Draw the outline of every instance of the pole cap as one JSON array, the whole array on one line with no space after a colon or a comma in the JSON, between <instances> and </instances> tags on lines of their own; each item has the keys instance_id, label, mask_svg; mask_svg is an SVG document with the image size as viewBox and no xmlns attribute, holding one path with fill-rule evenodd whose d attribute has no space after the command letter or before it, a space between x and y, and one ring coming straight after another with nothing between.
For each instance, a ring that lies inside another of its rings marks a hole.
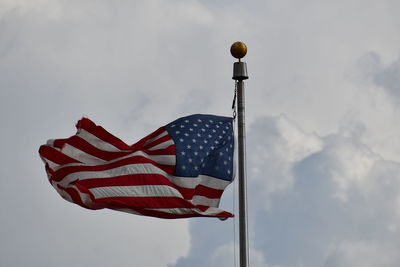
<instances>
[{"instance_id":1,"label":"pole cap","mask_svg":"<svg viewBox=\"0 0 400 267\"><path fill-rule=\"evenodd\" d=\"M230 49L232 56L238 59L240 59L244 57L247 53L247 46L242 42L238 41L234 43L233 43Z\"/></svg>"}]
</instances>

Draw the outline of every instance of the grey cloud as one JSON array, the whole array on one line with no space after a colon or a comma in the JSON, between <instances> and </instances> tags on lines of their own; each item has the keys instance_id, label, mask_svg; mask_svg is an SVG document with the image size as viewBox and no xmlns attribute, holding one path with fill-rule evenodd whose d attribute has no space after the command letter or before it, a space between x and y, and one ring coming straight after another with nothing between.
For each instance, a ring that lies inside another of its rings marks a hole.
<instances>
[{"instance_id":1,"label":"grey cloud","mask_svg":"<svg viewBox=\"0 0 400 267\"><path fill-rule=\"evenodd\" d=\"M49 138L70 136L75 130L73 124L82 116L88 116L125 141L132 143L163 124L179 116L201 112L229 115L233 89L230 44L239 39L246 41L249 48L247 58L250 77L247 93L249 127L249 190L251 247L253 266L274 267L323 266L335 267L364 265L393 266L400 261L391 247L398 248L398 161L390 161L385 158L398 159L398 114L387 101L397 97L396 78L399 60L393 60L398 53L399 4L395 1L341 1L328 4L313 0L298 3L283 1L218 2L204 1L96 1L0 0L0 112L2 144L0 179L1 220L0 265L16 266L104 266L163 265L177 261L177 266L232 266L233 221L198 219L187 221L166 222L104 211L92 212L71 206L58 197L46 180L36 149ZM348 67L366 51L377 51L365 58L363 84L351 84L343 78ZM366 77L390 93L387 98L378 98L372 91L364 90ZM231 187L224 195L223 203L228 211L233 200ZM386 262L379 261L378 254L385 256Z\"/></svg>"},{"instance_id":2,"label":"grey cloud","mask_svg":"<svg viewBox=\"0 0 400 267\"><path fill-rule=\"evenodd\" d=\"M392 250L386 250L387 247L397 247L399 243L399 234L396 228L400 226L398 216L394 211L398 209L399 188L400 178L395 170L399 170L400 164L384 160L381 156L373 152L364 144L359 141L359 135L349 136L342 131L322 138L323 149L314 153L291 165L295 179L294 186L287 191L272 197L273 204L268 212L255 214L255 242L257 249L264 252L268 263L289 266L353 266L357 265L376 266L396 266L400 259ZM369 254L369 261L362 257L364 253ZM386 187L390 184L395 187L390 190ZM378 251L374 254L368 253ZM355 251L349 252L346 249Z\"/></svg>"},{"instance_id":3,"label":"grey cloud","mask_svg":"<svg viewBox=\"0 0 400 267\"><path fill-rule=\"evenodd\" d=\"M374 80L376 84L384 88L390 93L398 97L400 94L400 59L398 59L390 64L390 65L383 68L378 72L374 75Z\"/></svg>"},{"instance_id":4,"label":"grey cloud","mask_svg":"<svg viewBox=\"0 0 400 267\"><path fill-rule=\"evenodd\" d=\"M383 62L381 55L375 52L368 52L359 58L357 66L360 72L374 84L384 89L389 95L393 96L398 97L400 93L400 59L394 60L388 64Z\"/></svg>"},{"instance_id":5,"label":"grey cloud","mask_svg":"<svg viewBox=\"0 0 400 267\"><path fill-rule=\"evenodd\" d=\"M316 266L336 267L353 266L382 266L393 267L398 265L400 258L391 248L399 247L400 223L398 209L398 200L400 196L400 163L385 160L382 156L374 152L365 144L359 140L365 129L358 126L343 126L338 132L320 137L314 134L305 132L298 126L284 116L259 118L249 128L248 138L249 202L250 212L249 216L251 244L250 257L253 255L256 259L253 266ZM191 222L192 242L191 252L175 266L197 264L201 261L208 266L229 266L233 263L220 255L233 257L233 253L228 251L233 248L232 235L221 240L215 238L216 232L210 233L209 225ZM229 234L225 231L220 231L221 236ZM285 182L288 176L293 181ZM214 260L210 264L210 257Z\"/></svg>"}]
</instances>

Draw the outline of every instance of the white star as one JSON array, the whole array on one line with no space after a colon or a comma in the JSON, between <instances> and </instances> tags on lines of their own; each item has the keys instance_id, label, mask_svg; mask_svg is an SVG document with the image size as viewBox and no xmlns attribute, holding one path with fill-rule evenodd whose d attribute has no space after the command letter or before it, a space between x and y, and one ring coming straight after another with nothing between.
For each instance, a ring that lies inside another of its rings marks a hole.
<instances>
[{"instance_id":1,"label":"white star","mask_svg":"<svg viewBox=\"0 0 400 267\"><path fill-rule=\"evenodd\" d=\"M201 146L200 144L199 149L202 150L203 148L202 144Z\"/></svg>"},{"instance_id":2,"label":"white star","mask_svg":"<svg viewBox=\"0 0 400 267\"><path fill-rule=\"evenodd\" d=\"M209 134L208 137L211 138L212 138L212 135Z\"/></svg>"},{"instance_id":3,"label":"white star","mask_svg":"<svg viewBox=\"0 0 400 267\"><path fill-rule=\"evenodd\" d=\"M223 156L223 152L219 152L219 155L222 156Z\"/></svg>"},{"instance_id":4,"label":"white star","mask_svg":"<svg viewBox=\"0 0 400 267\"><path fill-rule=\"evenodd\" d=\"M203 128L200 130L203 132L207 131Z\"/></svg>"},{"instance_id":5,"label":"white star","mask_svg":"<svg viewBox=\"0 0 400 267\"><path fill-rule=\"evenodd\" d=\"M201 134L199 133L196 134L198 135L196 136L201 137Z\"/></svg>"},{"instance_id":6,"label":"white star","mask_svg":"<svg viewBox=\"0 0 400 267\"><path fill-rule=\"evenodd\" d=\"M207 143L209 141L205 140L204 139L204 143Z\"/></svg>"},{"instance_id":7,"label":"white star","mask_svg":"<svg viewBox=\"0 0 400 267\"><path fill-rule=\"evenodd\" d=\"M174 124L170 126L172 127L170 128L173 128L177 125Z\"/></svg>"},{"instance_id":8,"label":"white star","mask_svg":"<svg viewBox=\"0 0 400 267\"><path fill-rule=\"evenodd\" d=\"M185 126L184 125L180 125L180 128L184 128Z\"/></svg>"},{"instance_id":9,"label":"white star","mask_svg":"<svg viewBox=\"0 0 400 267\"><path fill-rule=\"evenodd\" d=\"M195 153L194 151L194 155L197 156L198 154L197 150Z\"/></svg>"},{"instance_id":10,"label":"white star","mask_svg":"<svg viewBox=\"0 0 400 267\"><path fill-rule=\"evenodd\" d=\"M190 158L188 160L188 162L192 163L190 162L194 161Z\"/></svg>"},{"instance_id":11,"label":"white star","mask_svg":"<svg viewBox=\"0 0 400 267\"><path fill-rule=\"evenodd\" d=\"M212 132L215 133L216 131L217 130L213 129Z\"/></svg>"},{"instance_id":12,"label":"white star","mask_svg":"<svg viewBox=\"0 0 400 267\"><path fill-rule=\"evenodd\" d=\"M197 170L198 170L198 166L194 166L194 169Z\"/></svg>"},{"instance_id":13,"label":"white star","mask_svg":"<svg viewBox=\"0 0 400 267\"><path fill-rule=\"evenodd\" d=\"M216 124L216 128L219 128L221 126L217 125Z\"/></svg>"},{"instance_id":14,"label":"white star","mask_svg":"<svg viewBox=\"0 0 400 267\"><path fill-rule=\"evenodd\" d=\"M209 127L209 124L205 124L206 127Z\"/></svg>"},{"instance_id":15,"label":"white star","mask_svg":"<svg viewBox=\"0 0 400 267\"><path fill-rule=\"evenodd\" d=\"M229 174L232 172L228 169L227 172Z\"/></svg>"},{"instance_id":16,"label":"white star","mask_svg":"<svg viewBox=\"0 0 400 267\"><path fill-rule=\"evenodd\" d=\"M196 127L199 125L195 123L194 122L193 126Z\"/></svg>"},{"instance_id":17,"label":"white star","mask_svg":"<svg viewBox=\"0 0 400 267\"><path fill-rule=\"evenodd\" d=\"M189 145L187 145L187 149L190 149L192 147Z\"/></svg>"},{"instance_id":18,"label":"white star","mask_svg":"<svg viewBox=\"0 0 400 267\"><path fill-rule=\"evenodd\" d=\"M182 142L185 140L181 138L179 139L181 143Z\"/></svg>"},{"instance_id":19,"label":"white star","mask_svg":"<svg viewBox=\"0 0 400 267\"><path fill-rule=\"evenodd\" d=\"M223 165L227 165L227 161L222 162L225 164Z\"/></svg>"},{"instance_id":20,"label":"white star","mask_svg":"<svg viewBox=\"0 0 400 267\"><path fill-rule=\"evenodd\" d=\"M189 131L193 131L192 127L191 129L190 127Z\"/></svg>"},{"instance_id":21,"label":"white star","mask_svg":"<svg viewBox=\"0 0 400 267\"><path fill-rule=\"evenodd\" d=\"M181 155L183 155L184 157L185 153L184 150L183 152L182 150Z\"/></svg>"},{"instance_id":22,"label":"white star","mask_svg":"<svg viewBox=\"0 0 400 267\"><path fill-rule=\"evenodd\" d=\"M189 123L189 120L185 120L185 123Z\"/></svg>"},{"instance_id":23,"label":"white star","mask_svg":"<svg viewBox=\"0 0 400 267\"><path fill-rule=\"evenodd\" d=\"M186 136L189 136L189 134L187 133L183 134Z\"/></svg>"},{"instance_id":24,"label":"white star","mask_svg":"<svg viewBox=\"0 0 400 267\"><path fill-rule=\"evenodd\" d=\"M202 122L202 120L200 119L196 120L199 122Z\"/></svg>"},{"instance_id":25,"label":"white star","mask_svg":"<svg viewBox=\"0 0 400 267\"><path fill-rule=\"evenodd\" d=\"M217 136L220 138L218 139L222 139L222 136L221 135Z\"/></svg>"},{"instance_id":26,"label":"white star","mask_svg":"<svg viewBox=\"0 0 400 267\"><path fill-rule=\"evenodd\" d=\"M213 120L209 120L210 123L213 123Z\"/></svg>"},{"instance_id":27,"label":"white star","mask_svg":"<svg viewBox=\"0 0 400 267\"><path fill-rule=\"evenodd\" d=\"M184 171L186 168L186 166L183 165L182 168Z\"/></svg>"},{"instance_id":28,"label":"white star","mask_svg":"<svg viewBox=\"0 0 400 267\"><path fill-rule=\"evenodd\" d=\"M195 143L197 142L196 139L192 139L192 142Z\"/></svg>"},{"instance_id":29,"label":"white star","mask_svg":"<svg viewBox=\"0 0 400 267\"><path fill-rule=\"evenodd\" d=\"M178 134L181 132L179 131L174 132L177 134Z\"/></svg>"}]
</instances>

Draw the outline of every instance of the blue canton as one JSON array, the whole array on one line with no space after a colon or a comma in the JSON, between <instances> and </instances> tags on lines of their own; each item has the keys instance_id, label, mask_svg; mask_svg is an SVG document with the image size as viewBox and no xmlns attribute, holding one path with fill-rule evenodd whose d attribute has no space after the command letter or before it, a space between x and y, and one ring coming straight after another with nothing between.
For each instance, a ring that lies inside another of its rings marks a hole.
<instances>
[{"instance_id":1,"label":"blue canton","mask_svg":"<svg viewBox=\"0 0 400 267\"><path fill-rule=\"evenodd\" d=\"M233 133L232 118L209 115L196 114L178 119L165 126L169 134L172 138L176 147L176 168L175 175L185 177L196 177L200 175L205 175L230 181L233 179L234 134Z\"/></svg>"}]
</instances>

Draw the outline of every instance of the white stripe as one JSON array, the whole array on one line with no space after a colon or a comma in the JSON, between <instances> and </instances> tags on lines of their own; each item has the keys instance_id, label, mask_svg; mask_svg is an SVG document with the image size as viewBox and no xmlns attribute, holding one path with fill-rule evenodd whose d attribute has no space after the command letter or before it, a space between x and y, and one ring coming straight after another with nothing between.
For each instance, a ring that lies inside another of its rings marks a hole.
<instances>
[{"instance_id":1,"label":"white stripe","mask_svg":"<svg viewBox=\"0 0 400 267\"><path fill-rule=\"evenodd\" d=\"M171 175L167 173L161 169L149 163L131 164L107 170L101 171L84 171L76 172L66 175L64 179L59 183L66 185L73 181L78 179L83 180L95 178L109 178L117 176L125 175L146 174L157 174L161 175L165 177L171 182L181 187L191 189L195 188L196 186L200 184L207 187L222 190L226 188L230 183L230 181L220 179L204 175L201 175L197 177L179 177Z\"/></svg>"},{"instance_id":2,"label":"white stripe","mask_svg":"<svg viewBox=\"0 0 400 267\"><path fill-rule=\"evenodd\" d=\"M61 197L62 197L66 200L70 202L74 203L71 196L65 191L57 187L57 182L52 181L51 183L53 187L54 187Z\"/></svg>"},{"instance_id":3,"label":"white stripe","mask_svg":"<svg viewBox=\"0 0 400 267\"><path fill-rule=\"evenodd\" d=\"M220 200L219 198L209 198L202 196L198 195L195 195L191 201L194 205L202 205L212 207L218 207Z\"/></svg>"},{"instance_id":4,"label":"white stripe","mask_svg":"<svg viewBox=\"0 0 400 267\"><path fill-rule=\"evenodd\" d=\"M124 151L119 149L113 145L101 139L89 132L83 129L80 129L79 134L78 132L77 136L83 139L88 142L88 143L101 150L111 152L119 152Z\"/></svg>"},{"instance_id":5,"label":"white stripe","mask_svg":"<svg viewBox=\"0 0 400 267\"><path fill-rule=\"evenodd\" d=\"M49 139L48 141L47 139L46 145L51 146L49 147L54 147L54 143L55 139ZM54 148L58 150L60 149L56 148Z\"/></svg>"},{"instance_id":6,"label":"white stripe","mask_svg":"<svg viewBox=\"0 0 400 267\"><path fill-rule=\"evenodd\" d=\"M69 157L89 165L97 165L106 163L107 161L104 160L87 153L67 143L63 146L61 152Z\"/></svg>"},{"instance_id":7,"label":"white stripe","mask_svg":"<svg viewBox=\"0 0 400 267\"><path fill-rule=\"evenodd\" d=\"M92 199L91 199L89 194L82 192L74 185L68 187L72 188L75 189L75 190L78 194L81 200L85 205L90 207L94 205L93 204Z\"/></svg>"},{"instance_id":8,"label":"white stripe","mask_svg":"<svg viewBox=\"0 0 400 267\"><path fill-rule=\"evenodd\" d=\"M224 210L217 208L211 207L206 210L207 211L202 211L198 209L194 208L193 209L189 208L167 208L151 209L147 209L145 210L157 211L172 214L182 215L193 214L193 215L197 214L209 216L210 215L215 215L224 211Z\"/></svg>"},{"instance_id":9,"label":"white stripe","mask_svg":"<svg viewBox=\"0 0 400 267\"><path fill-rule=\"evenodd\" d=\"M175 165L175 155L150 155L140 150L119 158L113 160L107 161L87 153L69 144L65 144L61 152L68 156L81 162L83 162L89 165L102 165L102 164L115 162L120 160L135 156L142 156L163 165Z\"/></svg>"},{"instance_id":10,"label":"white stripe","mask_svg":"<svg viewBox=\"0 0 400 267\"><path fill-rule=\"evenodd\" d=\"M82 203L84 203L86 206L91 207L93 206L93 203L91 199L89 194L82 192L74 185L68 185L67 189L68 188L74 189L75 191L78 195ZM57 186L59 183L52 181L51 183L52 185L61 196L66 200L72 203L78 204L76 203L75 203L70 195L67 191L61 189Z\"/></svg>"},{"instance_id":11,"label":"white stripe","mask_svg":"<svg viewBox=\"0 0 400 267\"><path fill-rule=\"evenodd\" d=\"M169 186L163 185L139 185L137 186L113 186L92 188L88 190L93 193L94 197L97 199L113 197L174 197L183 198L179 191Z\"/></svg>"},{"instance_id":12,"label":"white stripe","mask_svg":"<svg viewBox=\"0 0 400 267\"><path fill-rule=\"evenodd\" d=\"M48 164L49 168L54 171L61 165L59 164L54 162L46 158L42 157L41 157L43 162L46 164Z\"/></svg>"},{"instance_id":13,"label":"white stripe","mask_svg":"<svg viewBox=\"0 0 400 267\"><path fill-rule=\"evenodd\" d=\"M168 133L167 131L163 131L163 132L156 136L146 141L144 144L145 145L149 144L167 135Z\"/></svg>"},{"instance_id":14,"label":"white stripe","mask_svg":"<svg viewBox=\"0 0 400 267\"><path fill-rule=\"evenodd\" d=\"M156 211L174 215L188 215L192 214L194 215L198 214L203 215L209 215L207 216L213 215L220 214L218 213L224 212L224 210L217 208L211 207L206 210L207 211L202 211L198 209L194 208L169 208L149 209L145 209L151 211ZM132 209L128 208L123 208L119 209L114 209L116 210L133 214L138 215L144 215Z\"/></svg>"},{"instance_id":15,"label":"white stripe","mask_svg":"<svg viewBox=\"0 0 400 267\"><path fill-rule=\"evenodd\" d=\"M174 143L172 139L169 140L164 142L163 142L148 149L149 150L151 151L160 149L164 149L172 145L174 145Z\"/></svg>"}]
</instances>

